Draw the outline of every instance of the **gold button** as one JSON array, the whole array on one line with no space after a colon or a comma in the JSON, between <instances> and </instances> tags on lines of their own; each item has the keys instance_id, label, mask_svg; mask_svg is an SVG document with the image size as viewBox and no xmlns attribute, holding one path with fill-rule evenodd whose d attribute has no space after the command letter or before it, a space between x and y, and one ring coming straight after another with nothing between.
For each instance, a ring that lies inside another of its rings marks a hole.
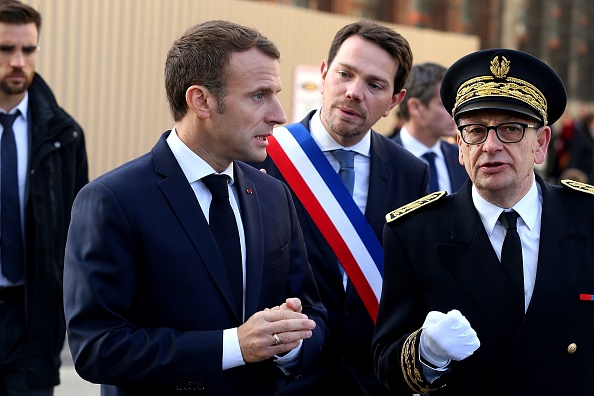
<instances>
[{"instance_id":1,"label":"gold button","mask_svg":"<svg viewBox=\"0 0 594 396\"><path fill-rule=\"evenodd\" d=\"M577 349L577 345L575 343L571 343L567 348L568 353L571 354L575 353Z\"/></svg>"}]
</instances>

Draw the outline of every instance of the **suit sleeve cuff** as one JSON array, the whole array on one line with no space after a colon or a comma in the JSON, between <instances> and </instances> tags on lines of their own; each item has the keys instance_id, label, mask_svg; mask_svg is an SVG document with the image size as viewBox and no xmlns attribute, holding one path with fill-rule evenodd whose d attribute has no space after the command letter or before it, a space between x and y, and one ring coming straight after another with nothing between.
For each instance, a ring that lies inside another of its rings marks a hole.
<instances>
[{"instance_id":1,"label":"suit sleeve cuff","mask_svg":"<svg viewBox=\"0 0 594 396\"><path fill-rule=\"evenodd\" d=\"M419 347L419 341L421 330L421 328L409 335L409 336L404 342L401 355L401 367L403 375L408 387L416 393L425 394L440 388L440 386L433 385L429 379L425 375L425 370L428 369L420 360Z\"/></svg>"}]
</instances>

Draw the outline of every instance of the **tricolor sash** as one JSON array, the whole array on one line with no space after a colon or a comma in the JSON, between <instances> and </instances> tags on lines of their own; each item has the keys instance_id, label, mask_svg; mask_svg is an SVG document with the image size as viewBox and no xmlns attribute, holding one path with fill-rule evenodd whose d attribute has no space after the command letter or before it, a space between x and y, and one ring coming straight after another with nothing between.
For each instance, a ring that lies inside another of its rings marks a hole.
<instances>
[{"instance_id":1,"label":"tricolor sash","mask_svg":"<svg viewBox=\"0 0 594 396\"><path fill-rule=\"evenodd\" d=\"M383 270L383 248L368 222L326 157L305 127L299 123L287 126L275 128L273 136L269 138L268 153L283 176L320 230L337 257L362 300L375 323L381 294Z\"/></svg>"}]
</instances>

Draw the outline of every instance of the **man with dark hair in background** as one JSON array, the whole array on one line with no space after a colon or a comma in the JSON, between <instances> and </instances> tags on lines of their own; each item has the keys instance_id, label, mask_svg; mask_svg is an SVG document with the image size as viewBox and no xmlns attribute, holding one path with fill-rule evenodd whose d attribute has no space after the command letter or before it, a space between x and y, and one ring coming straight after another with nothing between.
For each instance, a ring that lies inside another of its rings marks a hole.
<instances>
[{"instance_id":1,"label":"man with dark hair in background","mask_svg":"<svg viewBox=\"0 0 594 396\"><path fill-rule=\"evenodd\" d=\"M0 291L0 394L7 396L49 396L59 381L60 352L64 344L65 328L62 300L62 281L64 250L72 203L76 194L88 181L88 170L83 131L77 122L59 106L50 88L35 71L39 45L39 37L42 19L40 13L28 5L15 1L0 1L0 120L2 135L0 145L1 170Z\"/></svg>"},{"instance_id":2,"label":"man with dark hair in background","mask_svg":"<svg viewBox=\"0 0 594 396\"><path fill-rule=\"evenodd\" d=\"M448 142L443 139L455 137L456 133L455 124L451 115L443 105L439 93L442 79L447 68L434 63L422 63L413 66L405 85L406 94L398 110L404 122L399 134L392 139L398 143L418 157L427 162L430 167L430 173L429 192L441 190L451 193L457 191L468 178L465 169L459 162L457 145Z\"/></svg>"}]
</instances>

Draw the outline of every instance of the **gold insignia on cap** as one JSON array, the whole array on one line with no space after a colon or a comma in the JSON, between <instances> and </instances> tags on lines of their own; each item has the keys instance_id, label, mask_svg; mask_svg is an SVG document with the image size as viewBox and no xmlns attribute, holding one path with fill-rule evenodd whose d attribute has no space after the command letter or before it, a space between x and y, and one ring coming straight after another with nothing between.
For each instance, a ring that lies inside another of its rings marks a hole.
<instances>
[{"instance_id":1,"label":"gold insignia on cap","mask_svg":"<svg viewBox=\"0 0 594 396\"><path fill-rule=\"evenodd\" d=\"M466 81L460 85L457 92L454 106L452 110L452 116L454 116L459 108L466 103L474 99L483 98L509 98L517 100L524 103L535 110L542 118L544 125L547 125L547 100L540 90L530 83L524 80L507 76L511 68L510 62L505 56L501 56L501 62L499 56L495 56L490 63L490 70L493 76L479 76Z\"/></svg>"},{"instance_id":2,"label":"gold insignia on cap","mask_svg":"<svg viewBox=\"0 0 594 396\"><path fill-rule=\"evenodd\" d=\"M568 353L571 354L575 353L577 349L577 345L575 343L571 343L567 348Z\"/></svg>"},{"instance_id":3,"label":"gold insignia on cap","mask_svg":"<svg viewBox=\"0 0 594 396\"><path fill-rule=\"evenodd\" d=\"M427 195L404 206L391 212L386 215L386 220L388 223L393 221L402 216L419 208L428 204L436 201L448 193L445 191L438 191Z\"/></svg>"},{"instance_id":4,"label":"gold insignia on cap","mask_svg":"<svg viewBox=\"0 0 594 396\"><path fill-rule=\"evenodd\" d=\"M501 79L505 79L510 69L510 61L505 58L507 57L503 56L501 62L499 62L499 57L495 56L491 61L490 65L490 69L493 75L497 78Z\"/></svg>"},{"instance_id":5,"label":"gold insignia on cap","mask_svg":"<svg viewBox=\"0 0 594 396\"><path fill-rule=\"evenodd\" d=\"M562 181L561 179L561 184L575 190L583 192L594 195L594 186L584 183L583 183L568 179L563 179Z\"/></svg>"}]
</instances>

